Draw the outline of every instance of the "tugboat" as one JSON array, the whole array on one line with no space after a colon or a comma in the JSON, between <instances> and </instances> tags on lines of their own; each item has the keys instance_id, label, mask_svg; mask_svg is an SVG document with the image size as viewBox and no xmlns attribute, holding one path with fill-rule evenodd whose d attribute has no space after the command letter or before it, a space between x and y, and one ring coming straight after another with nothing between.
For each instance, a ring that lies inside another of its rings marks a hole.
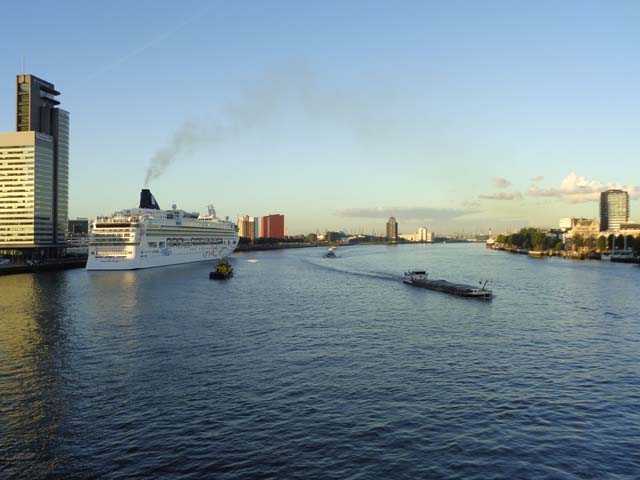
<instances>
[{"instance_id":1,"label":"tugboat","mask_svg":"<svg viewBox=\"0 0 640 480\"><path fill-rule=\"evenodd\" d=\"M223 258L224 259L220 259L214 271L210 272L209 277L211 279L224 279L222 280L228 279L233 276L233 268L227 260Z\"/></svg>"},{"instance_id":2,"label":"tugboat","mask_svg":"<svg viewBox=\"0 0 640 480\"><path fill-rule=\"evenodd\" d=\"M445 280L429 280L427 271L422 270L410 270L404 274L404 283L419 287L442 292L451 294L462 297L484 299L492 299L492 291L485 288L488 281L483 282L480 288L468 285L451 283Z\"/></svg>"}]
</instances>

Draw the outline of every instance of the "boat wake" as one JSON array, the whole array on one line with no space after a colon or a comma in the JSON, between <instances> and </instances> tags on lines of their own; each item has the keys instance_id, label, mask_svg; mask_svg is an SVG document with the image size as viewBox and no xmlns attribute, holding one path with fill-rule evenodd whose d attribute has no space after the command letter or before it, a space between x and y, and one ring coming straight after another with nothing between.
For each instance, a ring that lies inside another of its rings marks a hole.
<instances>
[{"instance_id":1,"label":"boat wake","mask_svg":"<svg viewBox=\"0 0 640 480\"><path fill-rule=\"evenodd\" d=\"M307 258L306 260L311 264L322 269L347 275L354 276L386 280L390 280L396 282L402 280L402 276L395 274L391 274L383 272L367 271L349 269L337 267L335 263L322 262L314 261L316 260Z\"/></svg>"}]
</instances>

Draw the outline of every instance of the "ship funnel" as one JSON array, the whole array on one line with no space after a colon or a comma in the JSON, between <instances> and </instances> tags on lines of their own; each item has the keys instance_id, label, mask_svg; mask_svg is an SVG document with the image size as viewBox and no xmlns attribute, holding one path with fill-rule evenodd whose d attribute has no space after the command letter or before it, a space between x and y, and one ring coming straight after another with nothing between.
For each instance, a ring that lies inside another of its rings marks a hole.
<instances>
[{"instance_id":1,"label":"ship funnel","mask_svg":"<svg viewBox=\"0 0 640 480\"><path fill-rule=\"evenodd\" d=\"M149 189L142 189L140 196L140 203L139 208L143 209L160 209L160 207L152 194Z\"/></svg>"}]
</instances>

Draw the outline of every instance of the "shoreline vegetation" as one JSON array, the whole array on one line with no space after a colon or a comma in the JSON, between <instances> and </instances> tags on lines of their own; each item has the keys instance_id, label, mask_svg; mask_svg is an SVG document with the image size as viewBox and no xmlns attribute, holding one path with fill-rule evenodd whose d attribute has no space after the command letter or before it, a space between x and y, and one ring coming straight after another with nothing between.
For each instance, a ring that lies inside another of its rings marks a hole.
<instances>
[{"instance_id":1,"label":"shoreline vegetation","mask_svg":"<svg viewBox=\"0 0 640 480\"><path fill-rule=\"evenodd\" d=\"M577 260L603 260L603 256L614 262L627 263L640 263L640 237L629 236L625 237L621 235L617 237L613 235L595 237L576 234L568 238L566 244L562 240L562 235L558 233L547 233L541 230L533 228L523 228L517 233L509 235L498 235L493 243L487 243L486 247L494 250L505 251L510 253L527 255L538 258L554 256Z\"/></svg>"}]
</instances>

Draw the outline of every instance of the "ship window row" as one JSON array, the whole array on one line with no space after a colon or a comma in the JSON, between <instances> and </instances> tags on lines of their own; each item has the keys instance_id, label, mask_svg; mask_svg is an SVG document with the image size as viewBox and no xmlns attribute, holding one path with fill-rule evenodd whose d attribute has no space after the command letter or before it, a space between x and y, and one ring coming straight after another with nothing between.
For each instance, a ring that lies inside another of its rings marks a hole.
<instances>
[{"instance_id":1,"label":"ship window row","mask_svg":"<svg viewBox=\"0 0 640 480\"><path fill-rule=\"evenodd\" d=\"M95 230L91 232L96 238L105 237L126 238L135 237L135 233L123 232L111 232L95 231Z\"/></svg>"},{"instance_id":2,"label":"ship window row","mask_svg":"<svg viewBox=\"0 0 640 480\"><path fill-rule=\"evenodd\" d=\"M93 236L91 239L92 242L97 243L126 243L130 242L135 239L133 239L120 237L100 236L99 237Z\"/></svg>"},{"instance_id":3,"label":"ship window row","mask_svg":"<svg viewBox=\"0 0 640 480\"><path fill-rule=\"evenodd\" d=\"M95 241L95 239L90 239L90 245L98 247L102 247L109 246L113 247L134 246L138 246L139 244L140 243L134 242L127 242L115 241L111 242L105 241Z\"/></svg>"},{"instance_id":4,"label":"ship window row","mask_svg":"<svg viewBox=\"0 0 640 480\"><path fill-rule=\"evenodd\" d=\"M96 257L125 257L128 255L126 254L131 254L131 250L112 250L110 251L106 250L99 250L95 252Z\"/></svg>"},{"instance_id":5,"label":"ship window row","mask_svg":"<svg viewBox=\"0 0 640 480\"><path fill-rule=\"evenodd\" d=\"M156 229L149 229L149 233L155 235L167 235L179 233L185 233L185 229L189 234L203 236L233 236L234 232L232 231L219 228L213 228L191 227L181 226L183 227L169 228L165 227Z\"/></svg>"},{"instance_id":6,"label":"ship window row","mask_svg":"<svg viewBox=\"0 0 640 480\"><path fill-rule=\"evenodd\" d=\"M177 247L181 246L183 247L201 245L215 245L223 243L223 239L217 238L190 238L186 239L182 238L167 238L166 241L167 246L170 247L174 246Z\"/></svg>"},{"instance_id":7,"label":"ship window row","mask_svg":"<svg viewBox=\"0 0 640 480\"><path fill-rule=\"evenodd\" d=\"M128 236L133 233L134 233L134 229L124 228L104 228L100 227L98 231L95 232L97 235L105 233L114 234L112 233L121 234L125 234Z\"/></svg>"}]
</instances>

